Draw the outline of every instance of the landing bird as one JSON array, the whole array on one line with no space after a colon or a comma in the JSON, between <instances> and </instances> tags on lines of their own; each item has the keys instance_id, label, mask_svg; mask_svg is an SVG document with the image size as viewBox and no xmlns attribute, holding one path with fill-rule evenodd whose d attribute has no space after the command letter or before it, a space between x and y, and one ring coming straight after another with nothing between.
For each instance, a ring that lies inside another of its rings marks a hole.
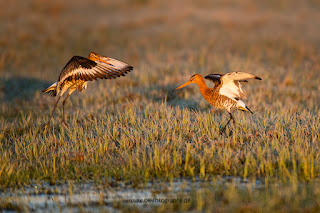
<instances>
[{"instance_id":1,"label":"landing bird","mask_svg":"<svg viewBox=\"0 0 320 213\"><path fill-rule=\"evenodd\" d=\"M65 66L62 70L59 76L58 81L52 84L51 86L41 92L48 93L54 97L58 95L59 97L55 104L54 108L48 121L46 125L50 126L50 121L61 97L69 88L69 92L62 104L63 108L63 118L61 122L67 125L65 122L64 106L68 97L76 90L81 91L87 88L88 81L97 80L97 78L102 79L109 79L116 78L121 76L125 76L126 73L132 71L133 67L123 62L91 52L87 58L79 56L74 56Z\"/></svg>"},{"instance_id":2,"label":"landing bird","mask_svg":"<svg viewBox=\"0 0 320 213\"><path fill-rule=\"evenodd\" d=\"M208 88L202 76L198 74L192 76L189 81L182 85L176 88L174 91L178 90L192 83L196 83L199 87L202 95L211 105L217 108L226 109L230 116L229 120L222 130L219 132L221 133L225 131L226 127L232 119L235 124L235 120L230 110L235 107L239 110L248 111L253 114L251 110L246 106L242 100L245 98L240 82L247 82L248 79L256 79L261 80L261 78L249 73L241 72L231 72L224 74L210 74L204 77L212 82L216 85L212 88Z\"/></svg>"}]
</instances>

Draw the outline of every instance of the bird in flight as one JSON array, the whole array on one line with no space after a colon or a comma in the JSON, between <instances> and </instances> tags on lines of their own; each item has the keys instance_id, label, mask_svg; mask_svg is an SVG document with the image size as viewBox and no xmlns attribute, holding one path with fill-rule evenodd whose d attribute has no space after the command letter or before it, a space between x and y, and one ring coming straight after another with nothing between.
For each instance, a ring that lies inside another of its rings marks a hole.
<instances>
[{"instance_id":1,"label":"bird in flight","mask_svg":"<svg viewBox=\"0 0 320 213\"><path fill-rule=\"evenodd\" d=\"M81 91L87 88L88 81L100 79L111 79L123 76L129 72L133 70L133 67L125 63L115 59L103 56L93 52L91 52L87 58L79 56L74 56L65 66L62 70L57 81L50 86L41 92L47 93L54 97L58 95L58 99L55 104L55 105L48 122L47 122L46 126L50 126L50 121L60 99L69 88L69 93L63 101L62 105L63 109L63 118L61 122L67 125L65 119L64 106L68 97L76 90Z\"/></svg>"},{"instance_id":2,"label":"bird in flight","mask_svg":"<svg viewBox=\"0 0 320 213\"><path fill-rule=\"evenodd\" d=\"M192 83L195 83L199 86L202 96L214 107L227 110L230 116L230 119L220 132L221 133L225 131L226 127L232 119L235 124L235 120L231 112L231 108L236 108L243 111L248 111L253 114L252 112L245 104L242 100L245 98L240 82L247 82L248 79L253 79L262 80L261 78L252 74L244 72L231 72L224 74L209 74L204 78L211 81L216 85L212 88L208 88L202 76L198 74L193 75L188 82L176 88L174 91L178 90Z\"/></svg>"}]
</instances>

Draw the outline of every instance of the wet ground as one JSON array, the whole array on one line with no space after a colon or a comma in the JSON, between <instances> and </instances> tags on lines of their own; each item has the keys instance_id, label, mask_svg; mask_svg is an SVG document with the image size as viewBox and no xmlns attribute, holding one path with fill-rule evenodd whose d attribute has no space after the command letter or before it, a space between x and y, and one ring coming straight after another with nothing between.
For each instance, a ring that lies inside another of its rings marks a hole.
<instances>
[{"instance_id":1,"label":"wet ground","mask_svg":"<svg viewBox=\"0 0 320 213\"><path fill-rule=\"evenodd\" d=\"M107 183L99 184L91 182L77 183L71 182L52 185L46 182L33 184L25 188L13 191L9 189L1 193L0 198L2 203L2 209L4 212L19 211L44 212L52 211L69 212L97 211L102 212L119 212L124 208L133 208L147 211L159 205L164 205L170 203L175 203L179 204L192 202L190 195L191 190L200 190L212 185L212 181L188 180L177 180L170 182L157 182L134 185L129 182L118 182L112 186ZM240 178L225 177L221 180L221 184L230 183L238 185L240 187L244 187L249 184ZM257 180L255 186L258 187L262 184Z\"/></svg>"}]
</instances>

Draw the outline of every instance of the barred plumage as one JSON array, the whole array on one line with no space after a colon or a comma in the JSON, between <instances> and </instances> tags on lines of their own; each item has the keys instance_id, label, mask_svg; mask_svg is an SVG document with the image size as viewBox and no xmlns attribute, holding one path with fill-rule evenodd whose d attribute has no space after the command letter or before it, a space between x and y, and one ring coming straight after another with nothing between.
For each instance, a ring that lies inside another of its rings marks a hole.
<instances>
[{"instance_id":1,"label":"barred plumage","mask_svg":"<svg viewBox=\"0 0 320 213\"><path fill-rule=\"evenodd\" d=\"M212 88L208 88L202 76L198 74L192 76L188 82L176 88L175 90L178 90L192 83L196 83L199 87L202 95L211 105L217 108L226 109L230 115L230 119L221 131L224 132L226 127L232 119L235 124L234 118L230 110L235 107L240 110L244 111L248 111L252 113L251 110L241 101L246 97L243 93L242 88L240 82L247 82L247 79L256 79L261 80L261 78L249 73L241 72L232 72L225 74L211 74L204 77L212 82L216 85Z\"/></svg>"},{"instance_id":2,"label":"barred plumage","mask_svg":"<svg viewBox=\"0 0 320 213\"><path fill-rule=\"evenodd\" d=\"M133 67L123 62L91 52L87 58L79 56L74 56L65 66L62 70L59 76L58 81L52 84L51 86L41 92L49 93L49 95L53 96L60 95L51 114L49 121L46 123L49 125L54 111L56 108L61 96L69 89L69 93L63 102L63 117L62 122L66 124L65 121L64 110L64 106L67 99L75 90L81 91L87 88L88 81L100 79L110 79L120 77L133 70Z\"/></svg>"}]
</instances>

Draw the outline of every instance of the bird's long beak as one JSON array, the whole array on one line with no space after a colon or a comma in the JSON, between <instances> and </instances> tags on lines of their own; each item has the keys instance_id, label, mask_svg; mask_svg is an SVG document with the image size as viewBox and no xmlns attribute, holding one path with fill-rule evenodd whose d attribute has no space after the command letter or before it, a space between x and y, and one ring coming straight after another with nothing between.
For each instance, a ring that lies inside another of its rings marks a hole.
<instances>
[{"instance_id":1,"label":"bird's long beak","mask_svg":"<svg viewBox=\"0 0 320 213\"><path fill-rule=\"evenodd\" d=\"M184 84L180 86L173 90L175 91L181 89L186 86L192 83L193 82L189 81Z\"/></svg>"},{"instance_id":2,"label":"bird's long beak","mask_svg":"<svg viewBox=\"0 0 320 213\"><path fill-rule=\"evenodd\" d=\"M88 59L95 61L99 61L103 63L107 64L111 66L115 66L114 65L106 61L110 61L111 60L107 57L102 56L95 53L90 53L88 57Z\"/></svg>"}]
</instances>

